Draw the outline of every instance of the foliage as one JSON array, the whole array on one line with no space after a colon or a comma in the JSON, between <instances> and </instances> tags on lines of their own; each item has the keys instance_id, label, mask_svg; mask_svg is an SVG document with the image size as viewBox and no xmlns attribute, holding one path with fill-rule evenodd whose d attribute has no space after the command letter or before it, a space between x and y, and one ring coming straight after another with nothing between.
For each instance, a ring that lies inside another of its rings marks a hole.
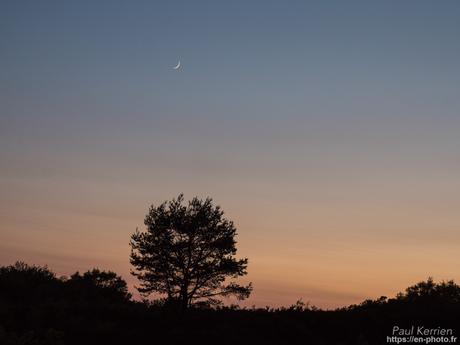
<instances>
[{"instance_id":1,"label":"foliage","mask_svg":"<svg viewBox=\"0 0 460 345\"><path fill-rule=\"evenodd\" d=\"M126 282L114 272L108 271L101 271L95 268L95 269L86 272L82 275L78 272L72 275L68 283L71 286L77 289L81 289L84 291L91 292L94 294L99 294L111 299L128 300L132 297L128 290Z\"/></svg>"},{"instance_id":2,"label":"foliage","mask_svg":"<svg viewBox=\"0 0 460 345\"><path fill-rule=\"evenodd\" d=\"M233 281L227 282L228 278L237 278L246 274L248 259L236 259L236 229L233 223L225 218L223 212L219 206L214 206L210 198L202 200L195 197L185 205L182 193L177 199L163 203L156 207L152 205L145 219L146 231L142 232L136 231L131 238L131 263L137 269L132 273L142 282L139 291L145 294L155 292L165 296L165 302L170 305L178 305L183 310L193 305L209 306L221 304L219 297L235 295L238 299L247 298L252 290L252 285L242 286Z\"/></svg>"},{"instance_id":3,"label":"foliage","mask_svg":"<svg viewBox=\"0 0 460 345\"><path fill-rule=\"evenodd\" d=\"M452 281L436 283L432 279L412 285L395 298L382 297L345 308L327 311L312 307L300 300L288 308L242 308L234 305L208 309L191 308L188 313L179 316L158 303L140 303L127 298L124 281L113 272L106 272L95 269L82 274L76 273L69 279L59 279L48 268L19 263L0 268L0 345L28 344L52 345L103 344L165 343L170 344L196 343L207 344L302 344L329 345L384 344L394 325L422 325L426 327L438 327L453 328L456 336L460 310L460 287Z\"/></svg>"}]
</instances>

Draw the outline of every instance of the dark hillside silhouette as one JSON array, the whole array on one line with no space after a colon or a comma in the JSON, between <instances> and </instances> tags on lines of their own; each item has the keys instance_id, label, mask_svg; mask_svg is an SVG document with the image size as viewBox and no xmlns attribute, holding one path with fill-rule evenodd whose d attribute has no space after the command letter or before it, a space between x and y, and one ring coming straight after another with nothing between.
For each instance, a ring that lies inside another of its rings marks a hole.
<instances>
[{"instance_id":1,"label":"dark hillside silhouette","mask_svg":"<svg viewBox=\"0 0 460 345\"><path fill-rule=\"evenodd\" d=\"M30 266L23 263L0 267L0 345L19 344L113 344L152 343L182 344L186 343L223 344L386 344L386 339L395 325L410 327L416 325L451 328L456 332L460 315L460 287L452 281L436 283L431 278L408 288L394 298L383 297L332 311L311 308L300 302L290 307L275 309L266 308L240 309L236 307L201 308L193 307L186 314L178 315L170 310L167 305L133 301L127 292L125 282L113 272L94 270L81 274L77 273L68 278L59 278L46 267Z\"/></svg>"}]
</instances>

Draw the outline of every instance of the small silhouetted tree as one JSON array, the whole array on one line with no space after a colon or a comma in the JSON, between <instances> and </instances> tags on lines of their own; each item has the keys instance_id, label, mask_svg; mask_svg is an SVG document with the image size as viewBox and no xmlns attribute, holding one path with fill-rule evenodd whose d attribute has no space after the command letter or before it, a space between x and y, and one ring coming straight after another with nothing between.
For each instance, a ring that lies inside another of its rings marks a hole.
<instances>
[{"instance_id":1,"label":"small silhouetted tree","mask_svg":"<svg viewBox=\"0 0 460 345\"><path fill-rule=\"evenodd\" d=\"M426 281L422 281L406 289L405 293L399 293L397 297L400 301L412 302L431 301L437 303L460 303L460 286L458 285L452 280L436 283L431 276Z\"/></svg>"},{"instance_id":2,"label":"small silhouetted tree","mask_svg":"<svg viewBox=\"0 0 460 345\"><path fill-rule=\"evenodd\" d=\"M252 289L252 285L242 286L230 280L246 274L248 259L235 259L236 243L235 239L236 229L232 221L227 220L219 206L214 206L210 198L202 200L195 197L185 205L182 193L178 198L163 203L158 207L151 206L144 222L146 226L146 232L136 231L131 238L131 263L137 269L131 273L142 282L138 290L145 295L155 292L165 296L166 302L178 304L182 310L192 305L216 305L221 303L219 297L233 295L240 299L248 298Z\"/></svg>"},{"instance_id":3,"label":"small silhouetted tree","mask_svg":"<svg viewBox=\"0 0 460 345\"><path fill-rule=\"evenodd\" d=\"M123 279L114 272L110 271L102 271L96 268L86 272L82 275L78 272L72 275L70 279L66 282L68 286L74 287L78 290L80 295L86 298L97 298L101 299L103 297L115 301L127 301L131 298L131 294L128 291L127 284Z\"/></svg>"},{"instance_id":4,"label":"small silhouetted tree","mask_svg":"<svg viewBox=\"0 0 460 345\"><path fill-rule=\"evenodd\" d=\"M9 302L17 301L24 304L31 304L41 300L44 296L55 293L60 288L61 282L58 280L53 272L49 270L47 266L42 267L34 265L29 265L23 262L19 261L12 265L0 267L0 306L5 298Z\"/></svg>"}]
</instances>

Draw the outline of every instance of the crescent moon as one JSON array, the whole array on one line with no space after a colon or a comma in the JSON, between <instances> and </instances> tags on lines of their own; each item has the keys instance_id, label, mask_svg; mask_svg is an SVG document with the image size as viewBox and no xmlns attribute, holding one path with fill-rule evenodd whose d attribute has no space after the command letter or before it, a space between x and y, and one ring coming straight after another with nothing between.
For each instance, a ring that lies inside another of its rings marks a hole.
<instances>
[{"instance_id":1,"label":"crescent moon","mask_svg":"<svg viewBox=\"0 0 460 345\"><path fill-rule=\"evenodd\" d=\"M174 67L172 68L175 70L179 69L181 65L181 64L180 60L179 60L177 65Z\"/></svg>"}]
</instances>

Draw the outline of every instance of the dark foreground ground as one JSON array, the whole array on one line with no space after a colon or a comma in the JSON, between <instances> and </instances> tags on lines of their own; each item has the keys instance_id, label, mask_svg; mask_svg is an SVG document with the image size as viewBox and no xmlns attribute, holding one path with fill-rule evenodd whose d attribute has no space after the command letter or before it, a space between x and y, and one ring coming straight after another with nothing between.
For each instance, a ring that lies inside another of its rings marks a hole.
<instances>
[{"instance_id":1,"label":"dark foreground ground","mask_svg":"<svg viewBox=\"0 0 460 345\"><path fill-rule=\"evenodd\" d=\"M76 274L69 278L56 278L54 274L45 268L19 264L0 268L0 345L18 344L234 344L396 344L397 339L390 340L394 326L409 329L414 328L414 335L417 336L417 327L425 327L421 330L437 329L439 333L444 329L452 329L453 336L459 336L460 314L460 287L453 282L434 283L431 279L414 285L394 298L383 298L332 311L324 311L306 307L300 303L287 308L275 309L243 309L229 308L188 310L185 314L160 305L135 302L131 300L124 281L113 273L94 270L81 275ZM460 344L449 335L447 336L420 336L431 344L441 343ZM399 337L400 345L414 339L407 338L404 343Z\"/></svg>"}]
</instances>

